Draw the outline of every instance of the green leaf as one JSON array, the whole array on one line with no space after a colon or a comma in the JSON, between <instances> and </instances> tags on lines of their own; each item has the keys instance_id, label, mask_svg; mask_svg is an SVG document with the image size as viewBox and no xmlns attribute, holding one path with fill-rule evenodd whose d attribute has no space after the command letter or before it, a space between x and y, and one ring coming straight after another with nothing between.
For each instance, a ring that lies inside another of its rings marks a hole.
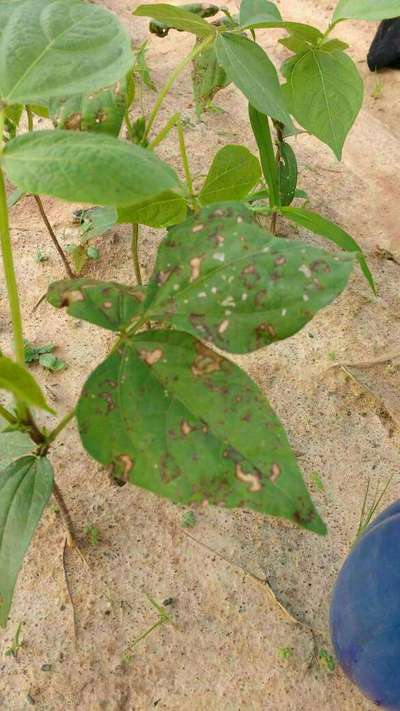
<instances>
[{"instance_id":1,"label":"green leaf","mask_svg":"<svg viewBox=\"0 0 400 711\"><path fill-rule=\"evenodd\" d=\"M111 207L94 207L87 210L83 210L81 214L81 221L82 237L86 241L102 235L114 227L117 222L117 212L115 208Z\"/></svg>"},{"instance_id":2,"label":"green leaf","mask_svg":"<svg viewBox=\"0 0 400 711\"><path fill-rule=\"evenodd\" d=\"M56 128L71 130L90 131L118 136L122 125L127 104L127 82L125 78L109 87L86 94L80 94L65 98L55 98L50 103L50 116Z\"/></svg>"},{"instance_id":3,"label":"green leaf","mask_svg":"<svg viewBox=\"0 0 400 711\"><path fill-rule=\"evenodd\" d=\"M30 132L11 141L6 145L3 155L4 166L11 181L22 190L36 194L44 194L74 202L99 203L105 205L129 205L134 202L148 198L155 197L165 190L179 188L179 180L174 170L155 156L151 151L110 136L59 130Z\"/></svg>"},{"instance_id":4,"label":"green leaf","mask_svg":"<svg viewBox=\"0 0 400 711\"><path fill-rule=\"evenodd\" d=\"M104 465L114 467L114 475L181 504L207 500L212 504L248 508L276 516L286 517L315 532L324 533L325 528L312 504L282 426L266 400L253 381L235 365L189 335L174 331L156 331L152 330L129 338L92 373L85 385L77 409L77 421L83 445L93 457Z\"/></svg>"},{"instance_id":5,"label":"green leaf","mask_svg":"<svg viewBox=\"0 0 400 711\"><path fill-rule=\"evenodd\" d=\"M131 39L113 14L96 5L68 0L2 0L0 6L0 99L7 103L42 103L50 98L95 91L116 81L126 74L132 65Z\"/></svg>"},{"instance_id":6,"label":"green leaf","mask_svg":"<svg viewBox=\"0 0 400 711\"><path fill-rule=\"evenodd\" d=\"M127 223L131 224L135 223L157 228L170 226L181 222L186 219L187 213L187 205L186 200L181 196L171 191L167 191L154 198L147 200L125 207L118 208L117 221L120 223Z\"/></svg>"},{"instance_id":7,"label":"green leaf","mask_svg":"<svg viewBox=\"0 0 400 711\"><path fill-rule=\"evenodd\" d=\"M245 146L235 145L226 145L216 153L203 186L198 197L202 205L225 201L238 200L246 196L251 189L258 183L261 173L261 168L258 160Z\"/></svg>"},{"instance_id":8,"label":"green leaf","mask_svg":"<svg viewBox=\"0 0 400 711\"><path fill-rule=\"evenodd\" d=\"M0 389L10 392L20 401L29 406L33 406L51 413L54 412L47 404L39 385L29 372L25 369L5 356L0 356Z\"/></svg>"},{"instance_id":9,"label":"green leaf","mask_svg":"<svg viewBox=\"0 0 400 711\"><path fill-rule=\"evenodd\" d=\"M1 431L2 427L7 424L0 416L0 471L4 470L7 467L15 460L31 452L37 447L27 434L19 431Z\"/></svg>"},{"instance_id":10,"label":"green leaf","mask_svg":"<svg viewBox=\"0 0 400 711\"><path fill-rule=\"evenodd\" d=\"M230 82L224 69L218 62L214 46L211 46L196 56L193 61L192 82L197 115L200 116L203 111L207 110L217 92L229 85Z\"/></svg>"},{"instance_id":11,"label":"green leaf","mask_svg":"<svg viewBox=\"0 0 400 711\"><path fill-rule=\"evenodd\" d=\"M286 206L291 204L295 196L296 191L298 174L296 157L294 152L290 145L283 140L280 145L279 181L280 197L280 205Z\"/></svg>"},{"instance_id":12,"label":"green leaf","mask_svg":"<svg viewBox=\"0 0 400 711\"><path fill-rule=\"evenodd\" d=\"M338 22L345 19L374 20L378 21L398 17L400 14L400 0L339 0L333 15L333 22Z\"/></svg>"},{"instance_id":13,"label":"green leaf","mask_svg":"<svg viewBox=\"0 0 400 711\"><path fill-rule=\"evenodd\" d=\"M139 287L130 287L111 282L102 282L83 278L74 280L64 280L52 283L49 288L47 298L50 304L57 308L67 308L67 312L74 317L92 323L109 330L117 332L123 330L126 325L142 312L142 306L144 299L144 291Z\"/></svg>"},{"instance_id":14,"label":"green leaf","mask_svg":"<svg viewBox=\"0 0 400 711\"><path fill-rule=\"evenodd\" d=\"M266 0L242 0L240 7L240 11L239 20L241 27L251 26L258 23L263 23L267 22L278 23L282 22L282 18L279 10L275 4Z\"/></svg>"},{"instance_id":15,"label":"green leaf","mask_svg":"<svg viewBox=\"0 0 400 711\"><path fill-rule=\"evenodd\" d=\"M264 114L259 112L249 103L249 114L251 125L257 144L259 150L263 174L269 189L270 204L273 206L278 206L280 201L279 188L279 179L277 165L274 148L272 140L268 117Z\"/></svg>"},{"instance_id":16,"label":"green leaf","mask_svg":"<svg viewBox=\"0 0 400 711\"><path fill-rule=\"evenodd\" d=\"M27 550L53 489L53 470L48 460L44 458L37 458L33 456L26 456L15 461L0 473L0 627L6 626L17 577Z\"/></svg>"},{"instance_id":17,"label":"green leaf","mask_svg":"<svg viewBox=\"0 0 400 711\"><path fill-rule=\"evenodd\" d=\"M235 353L246 353L292 335L301 329L322 308L331 302L345 287L353 265L353 260L347 256L340 259L323 251L299 242L276 238L268 234L254 223L252 213L241 204L227 203L203 209L199 214L180 225L169 230L159 249L154 272L149 284L144 309L146 316L157 321L168 321L178 328L213 343L223 350Z\"/></svg>"},{"instance_id":18,"label":"green leaf","mask_svg":"<svg viewBox=\"0 0 400 711\"><path fill-rule=\"evenodd\" d=\"M134 10L133 15L144 17L149 17L165 24L170 27L189 32L201 37L211 36L216 33L215 27L209 24L198 15L178 7L162 3L156 4L141 5Z\"/></svg>"},{"instance_id":19,"label":"green leaf","mask_svg":"<svg viewBox=\"0 0 400 711\"><path fill-rule=\"evenodd\" d=\"M286 94L289 110L302 127L331 147L336 156L340 161L345 140L361 108L363 96L363 84L356 66L348 55L338 49L330 52L315 48L291 59L286 64L285 75L289 81L284 88Z\"/></svg>"},{"instance_id":20,"label":"green leaf","mask_svg":"<svg viewBox=\"0 0 400 711\"><path fill-rule=\"evenodd\" d=\"M40 355L39 360L39 364L44 368L53 372L60 371L66 368L66 363L53 354L51 353Z\"/></svg>"},{"instance_id":21,"label":"green leaf","mask_svg":"<svg viewBox=\"0 0 400 711\"><path fill-rule=\"evenodd\" d=\"M25 196L25 192L19 189L15 189L8 197L7 202L8 209L14 206Z\"/></svg>"},{"instance_id":22,"label":"green leaf","mask_svg":"<svg viewBox=\"0 0 400 711\"><path fill-rule=\"evenodd\" d=\"M290 126L292 122L286 110L284 100L275 67L261 47L245 37L228 33L223 33L218 36L215 44L217 59L225 70L229 78L240 90L257 110Z\"/></svg>"},{"instance_id":23,"label":"green leaf","mask_svg":"<svg viewBox=\"0 0 400 711\"><path fill-rule=\"evenodd\" d=\"M360 247L354 239L344 230L334 223L318 214L312 212L301 208L290 208L281 209L282 214L290 220L314 233L327 238L332 241L343 249L356 255L363 273L374 293L376 293L376 290L373 278L364 255Z\"/></svg>"}]
</instances>

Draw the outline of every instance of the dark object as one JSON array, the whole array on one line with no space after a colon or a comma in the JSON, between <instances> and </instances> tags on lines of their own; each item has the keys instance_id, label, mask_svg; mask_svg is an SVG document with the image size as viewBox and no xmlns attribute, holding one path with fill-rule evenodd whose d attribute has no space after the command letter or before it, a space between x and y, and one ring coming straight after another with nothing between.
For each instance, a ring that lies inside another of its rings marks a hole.
<instances>
[{"instance_id":1,"label":"dark object","mask_svg":"<svg viewBox=\"0 0 400 711\"><path fill-rule=\"evenodd\" d=\"M380 25L370 48L367 59L369 70L374 71L388 67L400 69L400 18L384 20Z\"/></svg>"},{"instance_id":2,"label":"dark object","mask_svg":"<svg viewBox=\"0 0 400 711\"><path fill-rule=\"evenodd\" d=\"M400 676L399 671L400 641L400 499L376 518L357 542L345 562L339 574L334 590L330 613L330 622L332 641L338 661L347 675L360 689L367 696L380 706L391 711L400 711Z\"/></svg>"},{"instance_id":3,"label":"dark object","mask_svg":"<svg viewBox=\"0 0 400 711\"><path fill-rule=\"evenodd\" d=\"M186 4L179 7L182 9L197 15L203 18L213 17L220 11L220 7L215 5L210 5L202 3L198 3L194 4ZM149 24L149 31L154 34L160 37L166 37L171 29L177 29L177 31L183 31L175 27L171 24L161 22L153 19Z\"/></svg>"}]
</instances>

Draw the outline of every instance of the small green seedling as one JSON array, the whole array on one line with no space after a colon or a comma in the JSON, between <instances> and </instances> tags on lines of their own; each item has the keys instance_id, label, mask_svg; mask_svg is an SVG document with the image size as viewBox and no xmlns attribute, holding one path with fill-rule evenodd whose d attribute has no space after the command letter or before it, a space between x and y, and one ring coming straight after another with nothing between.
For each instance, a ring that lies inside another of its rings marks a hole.
<instances>
[{"instance_id":1,"label":"small green seedling","mask_svg":"<svg viewBox=\"0 0 400 711\"><path fill-rule=\"evenodd\" d=\"M371 480L368 479L364 496L361 513L356 535L356 541L364 532L374 517L380 505L393 481L394 475L392 475L386 482L381 491L379 491L379 483L375 493L373 496L371 504L368 506L369 493Z\"/></svg>"},{"instance_id":2,"label":"small green seedling","mask_svg":"<svg viewBox=\"0 0 400 711\"><path fill-rule=\"evenodd\" d=\"M277 657L282 661L286 662L290 660L290 659L293 655L293 649L294 648L286 646L288 647L282 647L277 650Z\"/></svg>"},{"instance_id":3,"label":"small green seedling","mask_svg":"<svg viewBox=\"0 0 400 711\"><path fill-rule=\"evenodd\" d=\"M54 372L63 370L66 366L65 362L55 356L53 352L55 348L55 345L51 343L39 346L35 346L25 339L24 344L24 362L28 364L37 362L44 368Z\"/></svg>"},{"instance_id":4,"label":"small green seedling","mask_svg":"<svg viewBox=\"0 0 400 711\"><path fill-rule=\"evenodd\" d=\"M314 471L310 473L310 481L313 486L319 491L324 491L325 487L320 475L318 471Z\"/></svg>"},{"instance_id":5,"label":"small green seedling","mask_svg":"<svg viewBox=\"0 0 400 711\"><path fill-rule=\"evenodd\" d=\"M230 356L251 353L296 334L345 289L356 259L373 291L374 283L362 249L344 229L299 203L298 170L293 138L305 131L329 146L338 159L362 104L363 84L344 42L331 36L332 29L346 19L370 19L360 0L339 0L327 29L285 21L274 2L242 0L237 18L216 5L195 4L184 8L161 3L137 6L133 15L149 18L158 35L184 31L193 37L193 45L161 86L150 109L144 109L142 85L152 87L144 45L132 53L131 39L114 16L98 4L65 0L16 0L0 3L0 243L12 328L10 342L13 358L0 354L0 387L13 402L0 407L0 415L9 428L29 439L28 455L20 457L16 448L0 471L0 626L6 626L18 572L44 510L54 493L65 521L69 519L48 453L65 427L75 420L84 449L122 483L129 481L184 507L206 501L213 505L243 508L288 519L318 535L327 531L314 506L283 427L263 392ZM48 416L56 416L39 384L26 367L26 359L56 371L66 365L50 351L40 353L24 341L20 302L10 231L10 209L22 196L34 200L69 278L49 285L48 302L80 321L86 321L115 335L111 351L88 376L75 406L49 427ZM257 156L244 145L227 144L219 147L202 179L194 182L183 121L178 111L160 123L164 101L183 72L192 66L198 112L208 108L216 93L232 82L248 101L249 122L257 145ZM92 240L117 225L129 225L133 270L125 285L113 280L76 278L46 215L41 196L95 206L80 213L81 238L72 255L78 273L88 258L97 258ZM140 244L141 226L164 230L151 276L146 284L141 273ZM275 237L282 220L333 242L342 252L333 255L302 241ZM256 38L257 29L279 28L287 57L280 74ZM171 132L177 139L172 166L157 155L159 146ZM372 15L377 20L391 16L386 1ZM49 118L55 128L38 130L36 116ZM7 202L6 179L18 189ZM270 219L269 232L259 226L259 215ZM21 131L21 117L26 115L28 132ZM4 448L5 431L0 432L0 454ZM10 560L9 541L18 541ZM170 620L163 614L156 626Z\"/></svg>"},{"instance_id":6,"label":"small green seedling","mask_svg":"<svg viewBox=\"0 0 400 711\"><path fill-rule=\"evenodd\" d=\"M184 528L192 528L196 526L197 520L196 516L193 511L187 511L182 515L181 522L181 526Z\"/></svg>"},{"instance_id":7,"label":"small green seedling","mask_svg":"<svg viewBox=\"0 0 400 711\"><path fill-rule=\"evenodd\" d=\"M155 630L165 624L173 624L171 616L165 611L164 607L159 605L145 592L147 598L158 614L158 620L147 629L137 638L130 643L124 653L123 658L123 662L130 663L133 659L134 653L136 646Z\"/></svg>"},{"instance_id":8,"label":"small green seedling","mask_svg":"<svg viewBox=\"0 0 400 711\"><path fill-rule=\"evenodd\" d=\"M22 623L20 622L17 627L14 637L9 647L4 652L5 656L12 656L16 659L19 652L23 645L23 639L21 629L22 631Z\"/></svg>"},{"instance_id":9,"label":"small green seedling","mask_svg":"<svg viewBox=\"0 0 400 711\"><path fill-rule=\"evenodd\" d=\"M49 259L48 255L43 252L39 249L38 249L35 256L35 260L38 264L47 262Z\"/></svg>"},{"instance_id":10,"label":"small green seedling","mask_svg":"<svg viewBox=\"0 0 400 711\"><path fill-rule=\"evenodd\" d=\"M384 90L384 86L383 82L379 79L377 78L372 89L371 93L371 97L377 100L381 98L382 98Z\"/></svg>"},{"instance_id":11,"label":"small green seedling","mask_svg":"<svg viewBox=\"0 0 400 711\"><path fill-rule=\"evenodd\" d=\"M334 657L327 652L324 648L320 648L318 656L318 660L321 668L331 673L335 671L336 665Z\"/></svg>"},{"instance_id":12,"label":"small green seedling","mask_svg":"<svg viewBox=\"0 0 400 711\"><path fill-rule=\"evenodd\" d=\"M84 530L85 537L86 536L87 537L89 541L92 546L97 546L99 542L99 529L95 526L91 524L87 524Z\"/></svg>"}]
</instances>

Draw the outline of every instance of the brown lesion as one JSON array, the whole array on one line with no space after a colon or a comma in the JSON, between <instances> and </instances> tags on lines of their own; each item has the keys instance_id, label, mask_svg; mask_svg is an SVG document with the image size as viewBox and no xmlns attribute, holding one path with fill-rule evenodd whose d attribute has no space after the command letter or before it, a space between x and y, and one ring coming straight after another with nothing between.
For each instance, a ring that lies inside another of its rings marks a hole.
<instances>
[{"instance_id":1,"label":"brown lesion","mask_svg":"<svg viewBox=\"0 0 400 711\"><path fill-rule=\"evenodd\" d=\"M194 376L199 376L207 375L220 370L223 362L223 358L200 342L195 344L197 355L193 361L191 370Z\"/></svg>"},{"instance_id":2,"label":"brown lesion","mask_svg":"<svg viewBox=\"0 0 400 711\"><path fill-rule=\"evenodd\" d=\"M237 479L243 483L248 484L248 488L249 492L254 493L260 491L262 487L261 481L261 477L260 473L256 470L252 473L247 473L242 470L240 463L237 463L235 469L235 474Z\"/></svg>"},{"instance_id":3,"label":"brown lesion","mask_svg":"<svg viewBox=\"0 0 400 711\"><path fill-rule=\"evenodd\" d=\"M152 351L150 350L142 349L138 352L140 357L147 365L152 366L156 364L163 356L163 352L160 348L156 348L156 349Z\"/></svg>"}]
</instances>

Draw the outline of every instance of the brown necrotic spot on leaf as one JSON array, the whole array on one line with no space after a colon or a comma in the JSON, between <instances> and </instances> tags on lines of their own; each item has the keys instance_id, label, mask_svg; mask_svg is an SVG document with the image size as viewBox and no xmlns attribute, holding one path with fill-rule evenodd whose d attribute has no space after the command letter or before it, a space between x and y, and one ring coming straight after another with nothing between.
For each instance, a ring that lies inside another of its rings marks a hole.
<instances>
[{"instance_id":1,"label":"brown necrotic spot on leaf","mask_svg":"<svg viewBox=\"0 0 400 711\"><path fill-rule=\"evenodd\" d=\"M275 338L276 336L276 332L272 325L268 323L261 323L256 329L256 335L258 339L262 339L264 333L268 333L268 334L271 338Z\"/></svg>"},{"instance_id":2,"label":"brown necrotic spot on leaf","mask_svg":"<svg viewBox=\"0 0 400 711\"><path fill-rule=\"evenodd\" d=\"M108 309L112 308L112 302L108 301L107 301L103 303L103 308Z\"/></svg>"},{"instance_id":3,"label":"brown necrotic spot on leaf","mask_svg":"<svg viewBox=\"0 0 400 711\"><path fill-rule=\"evenodd\" d=\"M174 270L170 269L171 270L157 272L156 279L158 286L162 286L168 279Z\"/></svg>"},{"instance_id":4,"label":"brown necrotic spot on leaf","mask_svg":"<svg viewBox=\"0 0 400 711\"><path fill-rule=\"evenodd\" d=\"M185 420L184 419L181 423L181 431L184 436L185 436L189 435L192 431L193 427L192 429L191 425Z\"/></svg>"},{"instance_id":5,"label":"brown necrotic spot on leaf","mask_svg":"<svg viewBox=\"0 0 400 711\"><path fill-rule=\"evenodd\" d=\"M310 268L312 272L323 272L328 273L332 270L330 266L327 262L322 259L317 259L310 264Z\"/></svg>"},{"instance_id":6,"label":"brown necrotic spot on leaf","mask_svg":"<svg viewBox=\"0 0 400 711\"><path fill-rule=\"evenodd\" d=\"M275 259L275 264L277 265L281 265L286 264L287 260L286 259L282 254Z\"/></svg>"},{"instance_id":7,"label":"brown necrotic spot on leaf","mask_svg":"<svg viewBox=\"0 0 400 711\"><path fill-rule=\"evenodd\" d=\"M279 476L281 472L281 470L280 466L276 463L274 463L271 467L270 472L270 476L269 476L271 483L275 483Z\"/></svg>"},{"instance_id":8,"label":"brown necrotic spot on leaf","mask_svg":"<svg viewBox=\"0 0 400 711\"><path fill-rule=\"evenodd\" d=\"M262 289L255 294L254 301L255 305L258 307L262 306L263 304L266 300L268 296L268 293L266 289Z\"/></svg>"},{"instance_id":9,"label":"brown necrotic spot on leaf","mask_svg":"<svg viewBox=\"0 0 400 711\"><path fill-rule=\"evenodd\" d=\"M79 113L73 113L72 115L65 120L64 125L65 129L74 130L79 130L81 129L81 125L82 115Z\"/></svg>"},{"instance_id":10,"label":"brown necrotic spot on leaf","mask_svg":"<svg viewBox=\"0 0 400 711\"><path fill-rule=\"evenodd\" d=\"M61 297L61 306L66 307L75 302L80 301L85 301L85 295L79 290L74 290L72 291L64 291Z\"/></svg>"},{"instance_id":11,"label":"brown necrotic spot on leaf","mask_svg":"<svg viewBox=\"0 0 400 711\"><path fill-rule=\"evenodd\" d=\"M219 325L218 329L218 333L221 335L226 331L229 325L229 320L226 319Z\"/></svg>"},{"instance_id":12,"label":"brown necrotic spot on leaf","mask_svg":"<svg viewBox=\"0 0 400 711\"><path fill-rule=\"evenodd\" d=\"M119 478L125 481L128 481L128 477L134 466L134 461L129 455L125 454L121 454L117 459L115 470L115 475Z\"/></svg>"},{"instance_id":13,"label":"brown necrotic spot on leaf","mask_svg":"<svg viewBox=\"0 0 400 711\"><path fill-rule=\"evenodd\" d=\"M202 258L200 257L194 257L189 261L191 272L190 282L192 282L199 278L200 274L200 270Z\"/></svg>"},{"instance_id":14,"label":"brown necrotic spot on leaf","mask_svg":"<svg viewBox=\"0 0 400 711\"><path fill-rule=\"evenodd\" d=\"M213 351L211 350L201 343L196 343L196 350L198 354L194 360L192 366L192 371L193 375L198 376L208 375L221 369L223 358Z\"/></svg>"},{"instance_id":15,"label":"brown necrotic spot on leaf","mask_svg":"<svg viewBox=\"0 0 400 711\"><path fill-rule=\"evenodd\" d=\"M197 224L192 228L192 232L195 233L197 233L203 230L204 228L204 224Z\"/></svg>"},{"instance_id":16,"label":"brown necrotic spot on leaf","mask_svg":"<svg viewBox=\"0 0 400 711\"><path fill-rule=\"evenodd\" d=\"M235 472L236 476L240 481L249 485L248 490L253 493L261 490L262 487L260 479L260 475L256 472L257 473L244 473L239 463L237 463L235 468Z\"/></svg>"},{"instance_id":17,"label":"brown necrotic spot on leaf","mask_svg":"<svg viewBox=\"0 0 400 711\"><path fill-rule=\"evenodd\" d=\"M312 274L310 268L306 265L304 264L300 266L298 270L299 272L303 273L306 278L311 278Z\"/></svg>"},{"instance_id":18,"label":"brown necrotic spot on leaf","mask_svg":"<svg viewBox=\"0 0 400 711\"><path fill-rule=\"evenodd\" d=\"M144 349L141 350L139 354L141 358L144 362L150 366L152 366L158 362L162 356L163 352L160 348L156 348L156 349L152 351Z\"/></svg>"}]
</instances>

